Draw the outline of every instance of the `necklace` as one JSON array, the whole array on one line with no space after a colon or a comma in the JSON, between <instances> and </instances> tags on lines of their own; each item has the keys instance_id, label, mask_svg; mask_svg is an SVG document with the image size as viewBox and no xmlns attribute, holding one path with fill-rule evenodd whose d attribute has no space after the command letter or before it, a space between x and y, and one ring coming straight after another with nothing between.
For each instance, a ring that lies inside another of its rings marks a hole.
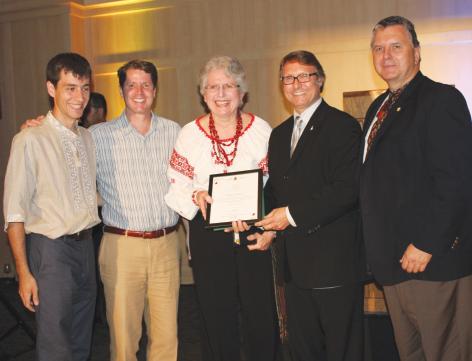
<instances>
[{"instance_id":1,"label":"necklace","mask_svg":"<svg viewBox=\"0 0 472 361\"><path fill-rule=\"evenodd\" d=\"M242 119L241 114L238 110L236 122L236 130L234 136L231 138L221 140L216 129L214 119L212 114L210 111L209 118L209 125L210 137L212 145L212 150L211 155L213 159L214 157L215 164L222 164L229 168L232 164L236 156L238 145L239 139L242 134Z\"/></svg>"}]
</instances>

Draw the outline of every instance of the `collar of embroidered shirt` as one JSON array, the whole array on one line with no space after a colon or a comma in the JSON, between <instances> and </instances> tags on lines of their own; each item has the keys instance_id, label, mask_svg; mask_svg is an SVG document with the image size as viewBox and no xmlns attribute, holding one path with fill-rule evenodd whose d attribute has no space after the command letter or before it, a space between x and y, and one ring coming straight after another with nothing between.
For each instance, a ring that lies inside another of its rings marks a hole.
<instances>
[{"instance_id":1,"label":"collar of embroidered shirt","mask_svg":"<svg viewBox=\"0 0 472 361\"><path fill-rule=\"evenodd\" d=\"M55 118L51 111L49 111L46 117L46 121L57 130L62 134L71 139L72 140L76 140L79 136L78 126L78 122L76 120L75 124L74 129L75 127L75 132L72 130L64 126L60 121Z\"/></svg>"}]
</instances>

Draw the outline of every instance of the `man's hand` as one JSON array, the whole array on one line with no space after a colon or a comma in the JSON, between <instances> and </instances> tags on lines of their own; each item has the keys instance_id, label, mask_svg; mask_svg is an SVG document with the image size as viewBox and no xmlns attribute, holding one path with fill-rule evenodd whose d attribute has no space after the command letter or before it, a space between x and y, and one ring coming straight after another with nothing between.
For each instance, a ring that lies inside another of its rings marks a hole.
<instances>
[{"instance_id":1,"label":"man's hand","mask_svg":"<svg viewBox=\"0 0 472 361\"><path fill-rule=\"evenodd\" d=\"M207 204L210 203L210 205L213 201L211 197L207 191L203 190L199 191L195 194L195 200L197 204L201 211L203 217L206 221L206 212Z\"/></svg>"},{"instance_id":2,"label":"man's hand","mask_svg":"<svg viewBox=\"0 0 472 361\"><path fill-rule=\"evenodd\" d=\"M266 230L276 230L280 231L285 229L290 224L288 219L286 213L285 207L283 207L274 209L268 214L264 217L264 219L254 224L259 227L263 227Z\"/></svg>"},{"instance_id":3,"label":"man's hand","mask_svg":"<svg viewBox=\"0 0 472 361\"><path fill-rule=\"evenodd\" d=\"M36 312L34 307L39 305L38 287L35 278L29 273L19 277L19 294L24 305L29 311Z\"/></svg>"},{"instance_id":4,"label":"man's hand","mask_svg":"<svg viewBox=\"0 0 472 361\"><path fill-rule=\"evenodd\" d=\"M34 306L39 305L38 288L36 281L30 271L27 260L25 242L25 230L23 222L12 222L8 224L7 232L10 244L15 263L19 281L19 294L24 305L30 311L34 312Z\"/></svg>"},{"instance_id":5,"label":"man's hand","mask_svg":"<svg viewBox=\"0 0 472 361\"><path fill-rule=\"evenodd\" d=\"M410 243L404 253L400 261L402 269L408 273L416 273L423 272L426 268L432 257L432 255L417 248L411 243Z\"/></svg>"},{"instance_id":6,"label":"man's hand","mask_svg":"<svg viewBox=\"0 0 472 361\"><path fill-rule=\"evenodd\" d=\"M248 236L247 239L250 241L256 240L256 244L248 245L247 248L251 251L257 250L262 251L264 251L268 249L272 242L275 237L275 232L271 231L266 231L262 233L264 234L255 233Z\"/></svg>"},{"instance_id":7,"label":"man's hand","mask_svg":"<svg viewBox=\"0 0 472 361\"><path fill-rule=\"evenodd\" d=\"M29 119L25 121L25 122L21 124L20 129L21 130L31 127L35 127L41 125L43 122L46 116L42 115L34 119Z\"/></svg>"}]
</instances>

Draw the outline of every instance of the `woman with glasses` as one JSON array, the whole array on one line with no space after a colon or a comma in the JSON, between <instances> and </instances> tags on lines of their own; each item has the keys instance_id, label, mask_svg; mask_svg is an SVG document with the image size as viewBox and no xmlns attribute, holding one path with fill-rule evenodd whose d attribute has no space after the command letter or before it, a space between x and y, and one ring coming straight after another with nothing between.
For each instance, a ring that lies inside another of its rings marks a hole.
<instances>
[{"instance_id":1,"label":"woman with glasses","mask_svg":"<svg viewBox=\"0 0 472 361\"><path fill-rule=\"evenodd\" d=\"M209 60L200 73L200 92L209 111L183 127L177 140L168 171L171 186L166 197L167 204L190 222L189 239L190 251L197 295L202 317L202 359L206 361L240 361L239 313L241 317L241 326L245 361L274 361L278 336L273 287L271 255L268 249L274 235L266 232L264 237L245 236L251 232L240 232L237 244L233 233L205 229L206 207L212 200L208 193L209 175L214 174L261 168L267 178L267 149L271 128L268 123L253 114L242 111L247 88L244 69L237 59L220 55ZM256 243L248 245L246 239Z\"/></svg>"}]
</instances>

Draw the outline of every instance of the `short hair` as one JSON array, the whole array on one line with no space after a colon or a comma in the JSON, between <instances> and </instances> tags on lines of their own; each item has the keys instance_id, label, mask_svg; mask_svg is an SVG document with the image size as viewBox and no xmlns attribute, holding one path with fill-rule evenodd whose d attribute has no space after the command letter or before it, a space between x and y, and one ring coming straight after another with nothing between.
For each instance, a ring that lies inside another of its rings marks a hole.
<instances>
[{"instance_id":1,"label":"short hair","mask_svg":"<svg viewBox=\"0 0 472 361\"><path fill-rule=\"evenodd\" d=\"M124 84L126 81L126 76L127 70L132 69L142 70L146 73L150 74L154 88L157 88L158 82L158 72L156 67L153 63L143 60L136 59L130 61L123 65L118 69L117 74L118 75L120 88L123 88Z\"/></svg>"},{"instance_id":2,"label":"short hair","mask_svg":"<svg viewBox=\"0 0 472 361\"><path fill-rule=\"evenodd\" d=\"M76 53L60 53L55 56L49 60L46 69L46 80L52 83L56 87L59 80L61 72L64 71L65 73L70 72L76 77L79 78L91 79L92 75L91 67L88 61L82 56ZM49 103L51 108L55 107L54 106L54 98L49 95Z\"/></svg>"},{"instance_id":3,"label":"short hair","mask_svg":"<svg viewBox=\"0 0 472 361\"><path fill-rule=\"evenodd\" d=\"M95 92L91 92L89 101L83 112L83 114L81 118L81 123L84 124L86 123L86 120L90 112L91 108L102 109L103 109L103 114L104 118L106 118L107 112L107 105L105 97L101 93Z\"/></svg>"},{"instance_id":4,"label":"short hair","mask_svg":"<svg viewBox=\"0 0 472 361\"><path fill-rule=\"evenodd\" d=\"M314 54L308 51L304 50L296 50L298 51L293 51L283 57L280 63L279 74L281 79L283 75L283 67L288 63L293 62L297 62L304 65L309 65L313 66L317 69L318 77L322 79L322 83L320 87L320 91L323 91L325 81L326 77L324 70L321 64Z\"/></svg>"},{"instance_id":5,"label":"short hair","mask_svg":"<svg viewBox=\"0 0 472 361\"><path fill-rule=\"evenodd\" d=\"M246 94L248 90L248 85L246 79L246 74L244 69L242 65L239 60L233 57L227 56L215 56L208 60L206 64L202 68L199 75L199 90L201 95L204 95L204 91L207 84L208 79L208 75L212 70L221 69L226 73L226 75L234 79L240 90L244 94Z\"/></svg>"},{"instance_id":6,"label":"short hair","mask_svg":"<svg viewBox=\"0 0 472 361\"><path fill-rule=\"evenodd\" d=\"M96 92L91 92L90 97L90 99L87 107L92 107L98 109L103 109L104 113L105 118L106 117L107 111L107 105L106 100L103 94Z\"/></svg>"},{"instance_id":7,"label":"short hair","mask_svg":"<svg viewBox=\"0 0 472 361\"><path fill-rule=\"evenodd\" d=\"M375 34L379 29L383 29L390 26L399 25L403 26L408 33L410 37L412 44L414 48L419 48L420 46L419 40L418 40L414 25L411 21L401 16L389 16L379 21L374 27L372 33L371 48L373 45L373 41Z\"/></svg>"}]
</instances>

